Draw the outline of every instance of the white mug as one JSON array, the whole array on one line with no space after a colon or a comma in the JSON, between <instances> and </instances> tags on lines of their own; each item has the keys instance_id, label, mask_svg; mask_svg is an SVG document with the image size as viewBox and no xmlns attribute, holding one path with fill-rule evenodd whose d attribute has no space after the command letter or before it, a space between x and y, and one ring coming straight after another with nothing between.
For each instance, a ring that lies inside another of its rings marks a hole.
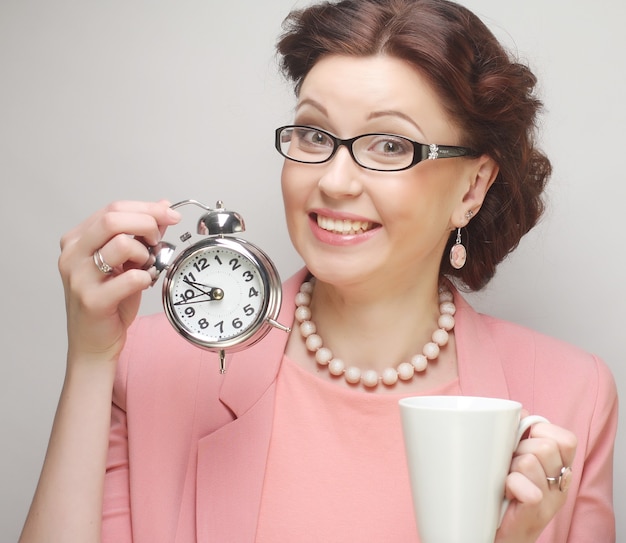
<instances>
[{"instance_id":1,"label":"white mug","mask_svg":"<svg viewBox=\"0 0 626 543\"><path fill-rule=\"evenodd\" d=\"M505 480L510 468L513 453L523 435L530 426L538 422L548 422L544 417L530 416L520 419L522 404L511 400L465 396L422 396L401 399L399 403L417 526L422 543L493 543L496 531L508 504L504 497Z\"/></svg>"}]
</instances>

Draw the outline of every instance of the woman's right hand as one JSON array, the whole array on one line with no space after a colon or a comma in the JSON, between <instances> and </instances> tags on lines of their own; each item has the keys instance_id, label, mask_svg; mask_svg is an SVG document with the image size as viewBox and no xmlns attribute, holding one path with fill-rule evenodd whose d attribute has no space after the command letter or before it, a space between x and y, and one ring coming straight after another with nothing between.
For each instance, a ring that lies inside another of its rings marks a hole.
<instances>
[{"instance_id":1,"label":"woman's right hand","mask_svg":"<svg viewBox=\"0 0 626 543\"><path fill-rule=\"evenodd\" d=\"M99 211L62 237L59 269L64 283L68 330L68 366L39 483L20 539L21 543L56 541L78 542L99 541L101 536L102 508L112 409L112 393L117 360L125 342L127 329L137 315L142 291L152 283L152 274L143 268L151 256L148 247L157 244L168 226L178 223L180 216L165 202L127 202L114 203ZM99 250L103 261L113 268L108 274L103 262L94 260L94 253Z\"/></svg>"},{"instance_id":2,"label":"woman's right hand","mask_svg":"<svg viewBox=\"0 0 626 543\"><path fill-rule=\"evenodd\" d=\"M125 201L110 204L87 219L62 237L59 265L65 292L68 334L68 362L77 358L95 360L116 360L124 344L128 327L137 316L142 292L152 284L152 274L143 268L151 256L148 247L154 245L159 241L168 226L176 224L180 219L179 213L171 209L168 202L139 202ZM93 259L97 249L106 264L114 269L109 275L100 270Z\"/></svg>"}]
</instances>

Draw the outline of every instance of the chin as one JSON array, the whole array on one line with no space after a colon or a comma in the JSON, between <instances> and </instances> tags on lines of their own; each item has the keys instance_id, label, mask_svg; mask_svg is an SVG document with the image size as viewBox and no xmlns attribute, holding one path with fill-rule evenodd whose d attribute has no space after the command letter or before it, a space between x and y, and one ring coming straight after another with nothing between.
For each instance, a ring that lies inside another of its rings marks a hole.
<instances>
[{"instance_id":1,"label":"chin","mask_svg":"<svg viewBox=\"0 0 626 543\"><path fill-rule=\"evenodd\" d=\"M342 258L335 255L327 257L320 257L304 258L305 264L310 273L320 281L326 283L336 286L346 286L365 281L376 276L376 268L371 266L371 260L364 264L363 259L347 258Z\"/></svg>"}]
</instances>

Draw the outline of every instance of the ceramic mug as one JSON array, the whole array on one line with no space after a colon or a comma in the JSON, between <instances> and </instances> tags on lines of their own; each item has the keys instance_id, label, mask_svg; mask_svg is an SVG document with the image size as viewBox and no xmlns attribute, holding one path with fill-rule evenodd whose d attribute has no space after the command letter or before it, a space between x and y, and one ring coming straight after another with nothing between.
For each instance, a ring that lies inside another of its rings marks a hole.
<instances>
[{"instance_id":1,"label":"ceramic mug","mask_svg":"<svg viewBox=\"0 0 626 543\"><path fill-rule=\"evenodd\" d=\"M508 504L504 497L505 480L509 471L513 453L524 433L536 422L548 422L543 416L528 416L520 420L522 405L512 400L464 396L422 396L405 398L399 401L405 445L418 532L422 543L493 543L497 529Z\"/></svg>"}]
</instances>

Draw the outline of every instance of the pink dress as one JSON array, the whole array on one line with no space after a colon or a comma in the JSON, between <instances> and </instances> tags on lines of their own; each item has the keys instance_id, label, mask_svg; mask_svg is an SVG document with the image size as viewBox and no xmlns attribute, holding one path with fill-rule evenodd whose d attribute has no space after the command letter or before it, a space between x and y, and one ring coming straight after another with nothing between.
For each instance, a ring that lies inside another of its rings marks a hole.
<instances>
[{"instance_id":1,"label":"pink dress","mask_svg":"<svg viewBox=\"0 0 626 543\"><path fill-rule=\"evenodd\" d=\"M256 539L256 543L275 543L281 541L315 542L378 541L418 542L403 444L398 399L409 394L375 394L343 388L318 378L284 356L277 382L276 406ZM450 383L427 394L460 394L458 379Z\"/></svg>"}]
</instances>

